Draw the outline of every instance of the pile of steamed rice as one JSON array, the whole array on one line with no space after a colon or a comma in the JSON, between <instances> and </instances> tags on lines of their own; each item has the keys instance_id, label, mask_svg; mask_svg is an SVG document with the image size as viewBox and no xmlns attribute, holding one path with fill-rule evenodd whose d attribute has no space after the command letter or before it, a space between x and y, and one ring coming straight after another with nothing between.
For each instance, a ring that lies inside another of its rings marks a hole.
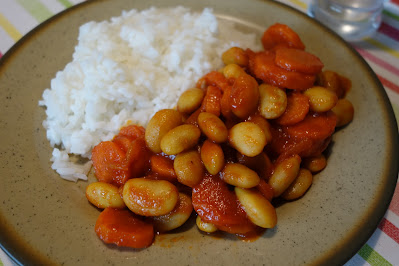
<instances>
[{"instance_id":1,"label":"pile of steamed rice","mask_svg":"<svg viewBox=\"0 0 399 266\"><path fill-rule=\"evenodd\" d=\"M75 181L86 178L91 166L90 160L83 164L75 162L72 158L76 157L90 158L92 148L100 142L112 139L122 126L129 122L145 126L152 115L161 109L174 107L180 94L187 89L194 86L196 81L203 75L222 66L221 55L224 51L233 46L238 46L246 48L259 49L259 45L254 34L245 34L235 29L233 23L218 21L212 10L207 8L200 13L195 13L184 7L163 9L152 8L143 11L131 10L104 22L89 22L81 26L79 32L78 43L75 49L72 62L68 63L63 70L58 72L51 82L51 88L45 90L39 105L46 107L46 120L42 123L47 131L47 138L54 149L52 155L52 167L64 179Z\"/></svg>"}]
</instances>

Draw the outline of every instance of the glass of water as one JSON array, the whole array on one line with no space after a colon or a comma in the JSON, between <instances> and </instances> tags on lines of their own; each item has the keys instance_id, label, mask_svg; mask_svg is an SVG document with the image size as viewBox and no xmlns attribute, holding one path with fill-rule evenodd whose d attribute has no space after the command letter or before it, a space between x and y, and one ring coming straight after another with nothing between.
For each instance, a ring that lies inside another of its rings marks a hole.
<instances>
[{"instance_id":1,"label":"glass of water","mask_svg":"<svg viewBox=\"0 0 399 266\"><path fill-rule=\"evenodd\" d=\"M312 0L308 10L308 14L336 32L346 40L351 42L358 41L366 37L372 36L380 26L382 19L382 12L384 4L387 0Z\"/></svg>"}]
</instances>

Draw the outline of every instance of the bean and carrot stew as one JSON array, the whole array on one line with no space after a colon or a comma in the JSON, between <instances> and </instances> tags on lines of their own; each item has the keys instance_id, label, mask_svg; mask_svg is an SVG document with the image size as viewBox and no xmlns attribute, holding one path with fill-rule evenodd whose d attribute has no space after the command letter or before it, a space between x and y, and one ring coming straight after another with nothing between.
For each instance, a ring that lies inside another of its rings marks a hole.
<instances>
[{"instance_id":1,"label":"bean and carrot stew","mask_svg":"<svg viewBox=\"0 0 399 266\"><path fill-rule=\"evenodd\" d=\"M191 216L195 215L198 229L209 234L219 230L244 237L255 235L265 229L276 227L277 217L273 201L277 198L287 201L295 200L303 196L312 184L314 174L323 170L328 165L324 152L328 146L337 127L345 126L353 120L354 106L344 97L351 86L350 80L333 71L323 71L324 65L317 56L305 50L305 46L298 35L286 25L274 24L265 31L261 40L265 50L257 51L235 47L229 49L222 54L224 68L206 74L196 82L196 87L185 91L178 100L176 109L159 110L150 120L146 128L136 125L127 125L110 141L101 142L92 150L92 162L98 182L91 183L86 189L86 198L97 208L103 209L95 225L95 232L104 242L135 248L144 248L152 245L156 233L170 231L183 225Z\"/></svg>"}]
</instances>

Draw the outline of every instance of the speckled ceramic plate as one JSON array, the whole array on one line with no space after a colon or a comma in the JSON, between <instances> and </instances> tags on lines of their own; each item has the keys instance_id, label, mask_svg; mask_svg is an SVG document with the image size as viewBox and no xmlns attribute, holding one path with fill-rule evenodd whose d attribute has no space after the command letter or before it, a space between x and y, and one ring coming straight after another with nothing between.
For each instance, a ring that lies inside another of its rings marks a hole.
<instances>
[{"instance_id":1,"label":"speckled ceramic plate","mask_svg":"<svg viewBox=\"0 0 399 266\"><path fill-rule=\"evenodd\" d=\"M242 0L187 0L183 1L173 0L107 0L87 2L58 15L37 28L15 45L0 61L0 238L1 246L17 263L32 264L99 265L103 264L178 265L251 265L342 264L353 256L369 238L387 209L395 187L398 168L398 146L397 127L388 98L373 72L357 53L334 34L304 15L288 7L271 1ZM50 86L50 79L69 62L77 39L79 25L91 20L103 20L120 14L123 9L174 6L181 4L200 11L204 6L213 7L220 19L234 20L244 29L261 34L263 29L276 22L288 24L298 32L308 49L319 56L325 64L326 68L338 71L352 80L353 88L347 96L353 103L356 109L355 118L352 123L335 134L327 168L314 178L314 184L303 199L277 207L279 223L275 229L269 230L255 242L245 243L233 237L214 237L201 234L191 221L177 231L157 237L153 246L143 250L125 249L103 244L94 233L93 227L100 212L88 203L84 194L86 182L74 183L62 180L50 167L51 150L41 123L45 116L44 110L37 105L43 91Z\"/></svg>"}]
</instances>

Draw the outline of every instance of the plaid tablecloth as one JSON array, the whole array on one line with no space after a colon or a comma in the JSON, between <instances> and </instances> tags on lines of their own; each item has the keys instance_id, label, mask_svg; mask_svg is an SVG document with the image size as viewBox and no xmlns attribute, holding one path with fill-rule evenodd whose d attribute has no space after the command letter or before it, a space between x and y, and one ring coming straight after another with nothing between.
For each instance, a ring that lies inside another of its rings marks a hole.
<instances>
[{"instance_id":1,"label":"plaid tablecloth","mask_svg":"<svg viewBox=\"0 0 399 266\"><path fill-rule=\"evenodd\" d=\"M392 103L397 119L399 118L399 0L391 0L386 3L383 15L383 22L377 33L373 38L369 38L353 45L358 52L362 55L376 73L384 87ZM23 36L36 26L45 20L63 10L81 2L85 0L0 0L0 57L4 54ZM399 265L399 188L397 186L393 199L387 212L375 232L369 240L346 265ZM293 7L301 11L306 12L310 0L278 0ZM12 261L0 249L0 266L5 265L12 265Z\"/></svg>"}]
</instances>

